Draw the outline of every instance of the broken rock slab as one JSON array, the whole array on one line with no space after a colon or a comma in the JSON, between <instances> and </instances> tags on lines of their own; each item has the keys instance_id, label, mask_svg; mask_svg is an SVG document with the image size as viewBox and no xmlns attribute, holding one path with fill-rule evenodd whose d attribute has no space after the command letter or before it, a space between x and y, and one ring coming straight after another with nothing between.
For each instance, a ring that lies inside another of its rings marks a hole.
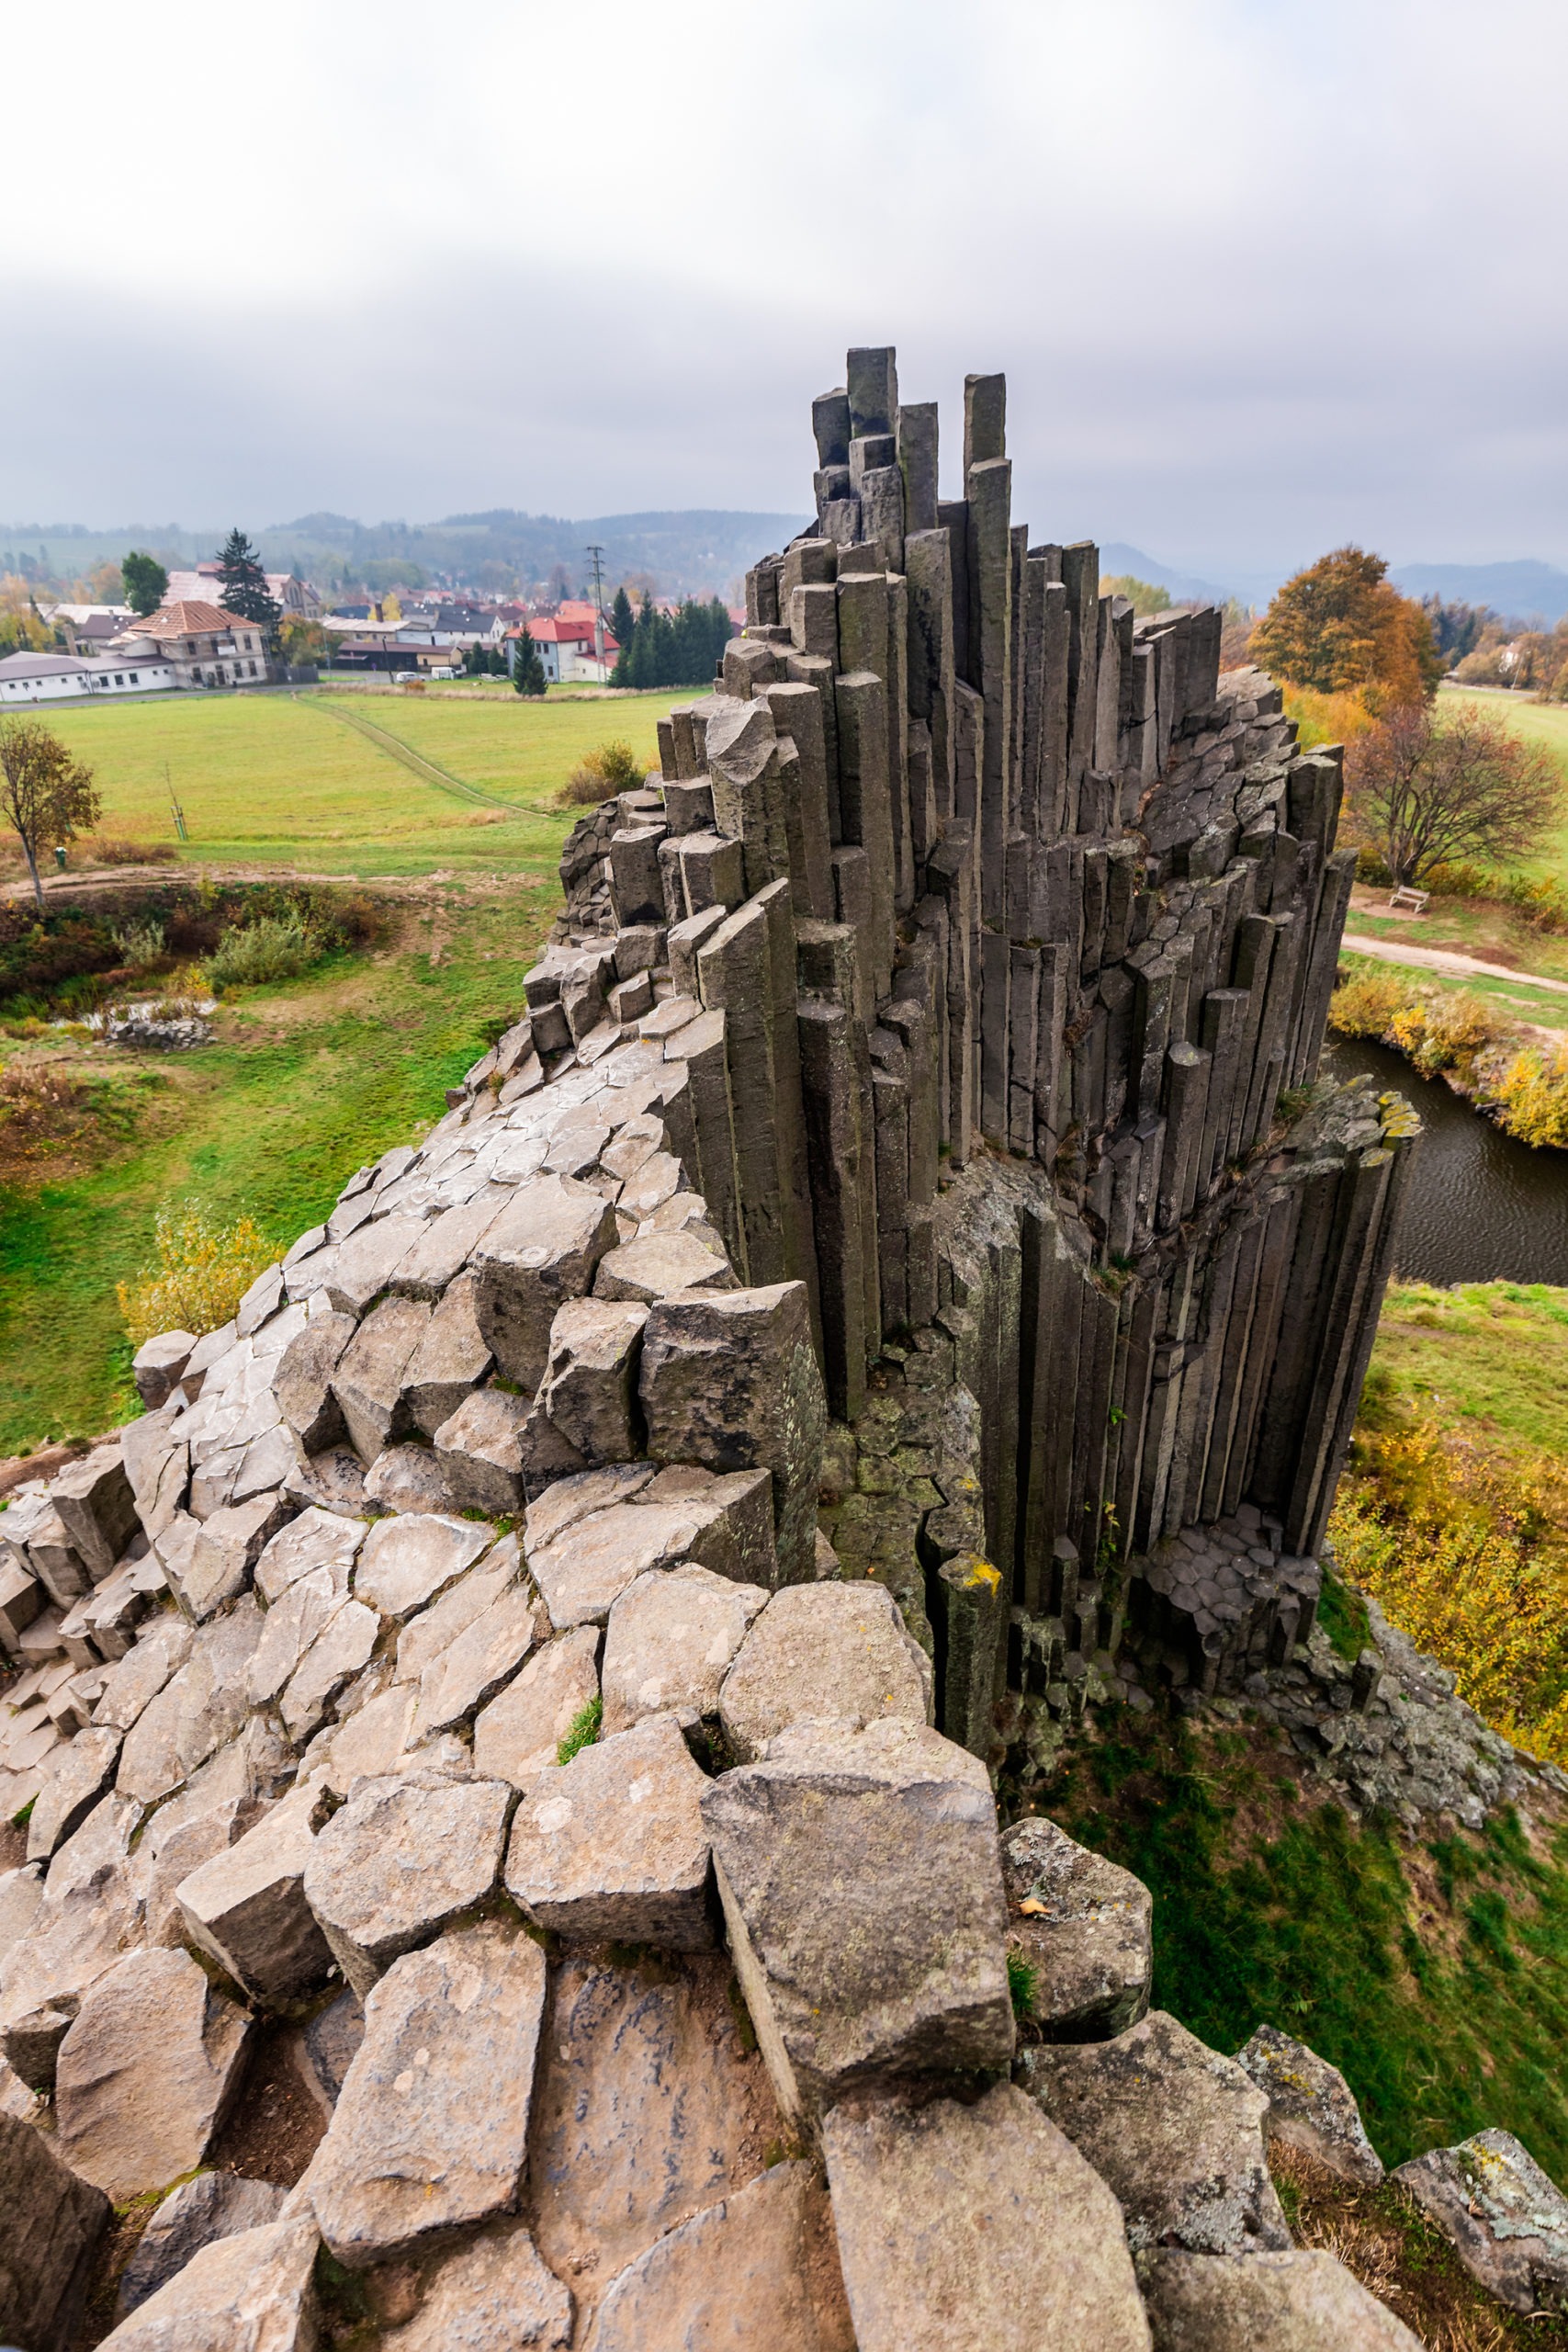
<instances>
[{"instance_id":1,"label":"broken rock slab","mask_svg":"<svg viewBox=\"0 0 1568 2352\"><path fill-rule=\"evenodd\" d=\"M768 1741L793 1724L810 1719L841 1719L862 1724L888 1717L925 1725L932 1709L931 1662L907 1632L889 1590L870 1579L789 1586L775 1594L750 1629L724 1682L718 1709L732 1751L744 1761L754 1758Z\"/></svg>"},{"instance_id":2,"label":"broken rock slab","mask_svg":"<svg viewBox=\"0 0 1568 2352\"><path fill-rule=\"evenodd\" d=\"M557 1309L565 1300L587 1295L601 1259L616 1245L617 1232L613 1206L602 1195L572 1178L543 1173L524 1182L489 1227L473 1258L475 1312L480 1333L502 1372L532 1397L547 1368L550 1328Z\"/></svg>"},{"instance_id":3,"label":"broken rock slab","mask_svg":"<svg viewBox=\"0 0 1568 2352\"><path fill-rule=\"evenodd\" d=\"M861 2086L904 2077L1007 2066L1015 2035L1005 1962L1005 1917L993 1796L984 1764L923 1724L885 1718L861 1730L815 1724L778 1736L765 1758L705 1786L702 1804L737 1972L782 2109L795 2120Z\"/></svg>"},{"instance_id":4,"label":"broken rock slab","mask_svg":"<svg viewBox=\"0 0 1568 2352\"><path fill-rule=\"evenodd\" d=\"M764 2352L786 2345L795 2352L854 2352L855 2337L818 2210L820 2192L812 2165L800 2160L777 2164L749 2186L703 2211L659 2240L611 2281L585 2342L589 2352L648 2352L648 2347L665 2345L733 2346L737 2352ZM923 2334L904 2343L931 2341Z\"/></svg>"},{"instance_id":5,"label":"broken rock slab","mask_svg":"<svg viewBox=\"0 0 1568 2352\"><path fill-rule=\"evenodd\" d=\"M1291 2240L1266 2162L1261 2132L1267 2099L1235 2061L1209 2049L1168 2014L1155 2010L1111 2041L1038 2047L1021 2053L1019 2079L1107 2182L1124 2208L1128 2243L1135 2253L1162 2245L1215 2256L1290 2250Z\"/></svg>"},{"instance_id":6,"label":"broken rock slab","mask_svg":"<svg viewBox=\"0 0 1568 2352\"><path fill-rule=\"evenodd\" d=\"M212 1854L177 1885L176 1898L189 1938L223 1968L248 1996L265 2005L291 2000L328 1978L333 1956L304 1896L303 1879L317 1827L325 1815L325 1790L309 1782L289 1792L233 1843Z\"/></svg>"},{"instance_id":7,"label":"broken rock slab","mask_svg":"<svg viewBox=\"0 0 1568 2352\"><path fill-rule=\"evenodd\" d=\"M177 2186L155 2209L120 2279L116 2317L124 2319L172 2279L206 2245L275 2222L287 2192L281 2187L220 2171L209 2171Z\"/></svg>"},{"instance_id":8,"label":"broken rock slab","mask_svg":"<svg viewBox=\"0 0 1568 2352\"><path fill-rule=\"evenodd\" d=\"M1150 2253L1139 2265L1156 2352L1419 2352L1418 2338L1332 2256L1325 2251L1257 2253L1239 2259L1170 2250Z\"/></svg>"},{"instance_id":9,"label":"broken rock slab","mask_svg":"<svg viewBox=\"0 0 1568 2352\"><path fill-rule=\"evenodd\" d=\"M442 1772L412 1770L356 1783L348 1800L314 1839L304 1866L303 1894L352 1987L364 1999L396 1959L434 1938L447 1923L487 1898L497 1882L513 1792L504 1781L453 1778Z\"/></svg>"},{"instance_id":10,"label":"broken rock slab","mask_svg":"<svg viewBox=\"0 0 1568 2352\"><path fill-rule=\"evenodd\" d=\"M494 1516L517 1513L525 1503L524 1449L525 1431L532 1408L525 1398L494 1387L482 1387L466 1396L454 1412L434 1432L434 1456L457 1509L480 1510Z\"/></svg>"},{"instance_id":11,"label":"broken rock slab","mask_svg":"<svg viewBox=\"0 0 1568 2352\"><path fill-rule=\"evenodd\" d=\"M1002 2082L970 2105L944 2098L922 2105L842 2103L824 2118L822 2132L839 2250L859 2352L1148 2352L1149 2332L1115 2197L1069 2141L1013 2086Z\"/></svg>"},{"instance_id":12,"label":"broken rock slab","mask_svg":"<svg viewBox=\"0 0 1568 2352\"><path fill-rule=\"evenodd\" d=\"M201 2247L189 2262L103 2339L104 2352L315 2352L321 2340L313 2275L321 2241L312 2221L297 2217L220 2237Z\"/></svg>"},{"instance_id":13,"label":"broken rock slab","mask_svg":"<svg viewBox=\"0 0 1568 2352\"><path fill-rule=\"evenodd\" d=\"M1002 1866L1009 1904L1009 1947L1032 1972L1026 2012L1047 2041L1078 2043L1109 2039L1138 2020L1147 2010L1152 1975L1152 1896L1134 1874L1078 1844L1047 1818L1035 1817L1018 1822L1001 1839Z\"/></svg>"},{"instance_id":14,"label":"broken rock slab","mask_svg":"<svg viewBox=\"0 0 1568 2352\"><path fill-rule=\"evenodd\" d=\"M197 1623L209 1619L223 1602L242 1592L250 1580L250 1572L272 1536L294 1515L294 1505L277 1489L213 1510L203 1521L184 1511L176 1512L168 1527L154 1540L152 1549L184 1612Z\"/></svg>"},{"instance_id":15,"label":"broken rock slab","mask_svg":"<svg viewBox=\"0 0 1568 2352\"><path fill-rule=\"evenodd\" d=\"M600 1636L592 1626L569 1630L546 1645L475 1719L473 1749L475 1772L507 1781L515 1790L528 1790L542 1770L557 1764L558 1747L576 1718L601 1693L596 1661Z\"/></svg>"},{"instance_id":16,"label":"broken rock slab","mask_svg":"<svg viewBox=\"0 0 1568 2352\"><path fill-rule=\"evenodd\" d=\"M546 1987L545 1955L531 1939L495 1921L448 1935L396 1961L366 2000L366 2036L346 2075L331 2125L301 2184L333 2256L354 2269L410 2255L443 2233L514 2212L525 2159L536 2050Z\"/></svg>"},{"instance_id":17,"label":"broken rock slab","mask_svg":"<svg viewBox=\"0 0 1568 2352\"><path fill-rule=\"evenodd\" d=\"M399 1634L396 1654L396 1680L419 1682L431 1666L514 1582L520 1563L520 1547L514 1533L498 1541L475 1566L460 1575L431 1606L415 1615Z\"/></svg>"},{"instance_id":18,"label":"broken rock slab","mask_svg":"<svg viewBox=\"0 0 1568 2352\"><path fill-rule=\"evenodd\" d=\"M352 1599L339 1608L311 1644L283 1692L278 1707L289 1737L298 1744L303 1741L317 1728L338 1692L369 1662L379 1633L379 1621L374 1610Z\"/></svg>"},{"instance_id":19,"label":"broken rock slab","mask_svg":"<svg viewBox=\"0 0 1568 2352\"><path fill-rule=\"evenodd\" d=\"M431 1445L412 1442L390 1445L378 1456L366 1478L366 1498L382 1512L452 1513L466 1506L466 1499L455 1492L445 1464Z\"/></svg>"},{"instance_id":20,"label":"broken rock slab","mask_svg":"<svg viewBox=\"0 0 1568 2352\"><path fill-rule=\"evenodd\" d=\"M131 1953L88 1990L59 2051L55 2086L58 2146L72 2169L119 2199L178 2178L200 2164L237 2088L252 2023L243 2011L213 1988L197 1964L183 1951L146 1951Z\"/></svg>"},{"instance_id":21,"label":"broken rock slab","mask_svg":"<svg viewBox=\"0 0 1568 2352\"><path fill-rule=\"evenodd\" d=\"M110 2201L103 2191L74 2175L32 2123L0 2109L0 2210L6 2217L0 2238L0 2333L17 2344L43 2352L73 2340L93 2256L110 2217Z\"/></svg>"},{"instance_id":22,"label":"broken rock slab","mask_svg":"<svg viewBox=\"0 0 1568 2352\"><path fill-rule=\"evenodd\" d=\"M1366 2134L1358 2105L1343 2075L1303 2043L1267 2025L1259 2027L1237 2055L1237 2061L1269 2101L1264 2122L1265 2140L1297 2148L1342 2178L1358 2185L1375 2188L1383 2177L1383 2166Z\"/></svg>"},{"instance_id":23,"label":"broken rock slab","mask_svg":"<svg viewBox=\"0 0 1568 2352\"><path fill-rule=\"evenodd\" d=\"M1568 2309L1568 2200L1513 2134L1489 2128L1451 2147L1436 2149L1396 2168L1393 2176L1450 2241L1466 2269L1489 2294L1518 2312Z\"/></svg>"},{"instance_id":24,"label":"broken rock slab","mask_svg":"<svg viewBox=\"0 0 1568 2352\"><path fill-rule=\"evenodd\" d=\"M423 1669L415 1734L417 1739L452 1729L466 1722L513 1677L534 1644L537 1605L530 1588L515 1582L504 1589Z\"/></svg>"},{"instance_id":25,"label":"broken rock slab","mask_svg":"<svg viewBox=\"0 0 1568 2352\"><path fill-rule=\"evenodd\" d=\"M29 1861L47 1861L62 1843L79 1827L114 1775L122 1738L117 1730L100 1728L83 1731L50 1757L28 1824L27 1857Z\"/></svg>"},{"instance_id":26,"label":"broken rock slab","mask_svg":"<svg viewBox=\"0 0 1568 2352\"><path fill-rule=\"evenodd\" d=\"M549 2003L541 2044L529 2162L527 2208L539 2250L581 2301L593 2302L624 2267L681 2222L755 2179L784 2134L763 2067L733 1996L728 1957L587 1953L568 1949L551 1969Z\"/></svg>"},{"instance_id":27,"label":"broken rock slab","mask_svg":"<svg viewBox=\"0 0 1568 2352\"><path fill-rule=\"evenodd\" d=\"M384 1616L403 1620L426 1605L479 1559L493 1540L493 1530L471 1521L438 1515L408 1515L379 1521L368 1531L355 1574L355 1595Z\"/></svg>"},{"instance_id":28,"label":"broken rock slab","mask_svg":"<svg viewBox=\"0 0 1568 2352\"><path fill-rule=\"evenodd\" d=\"M163 1407L180 1379L196 1342L196 1335L177 1329L157 1334L141 1344L132 1359L132 1376L144 1408L151 1413Z\"/></svg>"},{"instance_id":29,"label":"broken rock slab","mask_svg":"<svg viewBox=\"0 0 1568 2352\"><path fill-rule=\"evenodd\" d=\"M691 1952L710 1947L715 1938L707 1897L709 1855L700 1806L705 1779L689 1753L675 1719L666 1714L583 1748L566 1764L544 1769L518 1807L506 1861L506 1888L532 1921L578 1941L610 1940Z\"/></svg>"},{"instance_id":30,"label":"broken rock slab","mask_svg":"<svg viewBox=\"0 0 1568 2352\"><path fill-rule=\"evenodd\" d=\"M567 2352L574 2335L571 2294L541 2260L525 2222L513 2222L493 2225L446 2256L427 2277L419 2312L403 2325L383 2331L380 2341L385 2352L510 2352L510 2346L527 2347L527 2352Z\"/></svg>"},{"instance_id":31,"label":"broken rock slab","mask_svg":"<svg viewBox=\"0 0 1568 2352\"><path fill-rule=\"evenodd\" d=\"M603 1675L604 1728L606 1736L627 1729L646 1716L670 1713L685 1728L718 1713L719 1689L752 1623L770 1598L761 1587L737 1582L693 1562L664 1571L653 1571L637 1578L612 1606L607 1625Z\"/></svg>"},{"instance_id":32,"label":"broken rock slab","mask_svg":"<svg viewBox=\"0 0 1568 2352\"><path fill-rule=\"evenodd\" d=\"M720 1472L763 1468L772 1470L780 1577L788 1584L812 1576L820 1457L827 1424L826 1400L813 1347L806 1287L799 1282L720 1293L692 1292L656 1300L644 1332L638 1384L651 1459L665 1463L695 1463Z\"/></svg>"},{"instance_id":33,"label":"broken rock slab","mask_svg":"<svg viewBox=\"0 0 1568 2352\"><path fill-rule=\"evenodd\" d=\"M50 1483L50 1500L62 1521L68 1539L85 1563L95 1583L102 1580L115 1566L139 1526L135 1498L125 1467L118 1438L94 1447L85 1457L67 1464Z\"/></svg>"},{"instance_id":34,"label":"broken rock slab","mask_svg":"<svg viewBox=\"0 0 1568 2352\"><path fill-rule=\"evenodd\" d=\"M568 1302L558 1309L551 1327L548 1361L538 1400L553 1424L589 1465L630 1460L638 1451L639 1416L636 1403L636 1375L646 1307L636 1303L588 1298Z\"/></svg>"}]
</instances>

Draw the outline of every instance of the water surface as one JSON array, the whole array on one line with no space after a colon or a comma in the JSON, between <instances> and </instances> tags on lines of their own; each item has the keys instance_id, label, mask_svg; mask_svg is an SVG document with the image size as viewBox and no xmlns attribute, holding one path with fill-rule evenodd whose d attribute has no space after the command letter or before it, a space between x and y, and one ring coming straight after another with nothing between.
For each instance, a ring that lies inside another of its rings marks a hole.
<instances>
[{"instance_id":1,"label":"water surface","mask_svg":"<svg viewBox=\"0 0 1568 2352\"><path fill-rule=\"evenodd\" d=\"M1441 1284L1497 1279L1568 1285L1568 1152L1533 1149L1509 1137L1472 1111L1440 1080L1422 1079L1400 1055L1360 1039L1332 1042L1324 1062L1325 1072L1345 1079L1357 1074L1370 1075L1379 1091L1397 1091L1415 1105L1425 1128L1394 1260L1400 1276Z\"/></svg>"}]
</instances>

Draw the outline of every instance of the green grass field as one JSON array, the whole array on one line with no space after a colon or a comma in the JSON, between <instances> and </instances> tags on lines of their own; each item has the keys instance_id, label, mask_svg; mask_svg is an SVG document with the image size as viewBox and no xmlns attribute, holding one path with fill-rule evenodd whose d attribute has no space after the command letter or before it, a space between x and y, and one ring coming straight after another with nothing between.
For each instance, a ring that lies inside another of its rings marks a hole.
<instances>
[{"instance_id":1,"label":"green grass field","mask_svg":"<svg viewBox=\"0 0 1568 2352\"><path fill-rule=\"evenodd\" d=\"M54 1434L93 1434L136 1411L115 1287L152 1265L158 1209L193 1197L226 1222L246 1212L283 1248L327 1211L355 1165L419 1134L445 1110L444 1092L483 1048L483 1023L513 1019L522 1002L521 980L559 903L557 891L511 885L426 888L418 904L401 909L395 942L367 956L341 956L294 982L243 992L218 1013L219 1042L197 1054L145 1057L146 1081L111 1124L100 1122L64 1152L61 1175L43 1167L0 1189L0 1454L23 1451ZM68 1069L106 1065L105 1049L58 1049Z\"/></svg>"},{"instance_id":2,"label":"green grass field","mask_svg":"<svg viewBox=\"0 0 1568 2352\"><path fill-rule=\"evenodd\" d=\"M1527 974L1506 980L1474 975L1455 977L1423 967L1368 956L1348 950L1340 956L1340 971L1357 977L1368 972L1395 975L1408 989L1435 988L1444 993L1459 992L1480 997L1503 1018L1556 1031L1568 1030L1568 995L1531 987ZM1418 944L1451 947L1460 944L1445 933L1441 940L1423 930ZM1364 927L1371 935L1390 936L1394 926L1367 923ZM1551 958L1552 976L1568 977L1562 967L1568 959L1561 955ZM1485 942L1479 942L1468 950L1484 958ZM1353 913L1349 926L1357 932L1364 928L1360 917ZM1540 960L1542 970L1549 968L1545 956ZM1561 949L1565 943L1556 941L1550 944Z\"/></svg>"},{"instance_id":3,"label":"green grass field","mask_svg":"<svg viewBox=\"0 0 1568 2352\"><path fill-rule=\"evenodd\" d=\"M691 690L609 702L524 702L514 695L450 698L306 693L210 696L192 693L50 713L48 723L95 772L103 801L102 834L118 840L174 842L170 790L183 806L190 838L180 854L200 862L256 864L361 876L544 869L554 863L567 819L553 805L568 773L587 750L615 737L626 740L648 768L657 763L655 720ZM392 735L449 774L450 786L417 775L353 723L356 718Z\"/></svg>"}]
</instances>

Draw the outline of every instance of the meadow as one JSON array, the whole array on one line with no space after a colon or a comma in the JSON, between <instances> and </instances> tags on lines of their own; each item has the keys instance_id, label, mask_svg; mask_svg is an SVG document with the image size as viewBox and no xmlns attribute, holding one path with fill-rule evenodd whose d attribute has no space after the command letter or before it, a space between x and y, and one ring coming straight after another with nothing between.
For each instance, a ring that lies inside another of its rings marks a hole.
<instances>
[{"instance_id":1,"label":"meadow","mask_svg":"<svg viewBox=\"0 0 1568 2352\"><path fill-rule=\"evenodd\" d=\"M395 1144L415 1140L445 1109L444 1093L522 1006L522 983L559 904L558 888L518 876L407 887L389 906L389 936L368 955L338 955L296 980L241 991L219 1008L216 1043L195 1054L130 1056L74 1043L25 1045L21 1051L88 1089L83 1121L0 1186L0 1454L23 1452L53 1436L96 1434L137 1411L115 1288L152 1265L158 1210L192 1200L221 1224L248 1214L280 1250L328 1210L354 1166ZM568 820L551 820L558 846Z\"/></svg>"},{"instance_id":2,"label":"meadow","mask_svg":"<svg viewBox=\"0 0 1568 2352\"><path fill-rule=\"evenodd\" d=\"M518 697L337 695L320 690L223 695L186 693L50 712L47 722L94 771L104 805L100 831L108 839L176 843L170 797L179 800L189 834L178 855L196 864L247 865L362 878L429 873L542 871L554 865L564 825L555 801L570 771L588 750L614 737L626 740L648 768L657 764L656 719L692 690L602 701L525 701ZM428 766L418 773L378 735L393 738Z\"/></svg>"}]
</instances>

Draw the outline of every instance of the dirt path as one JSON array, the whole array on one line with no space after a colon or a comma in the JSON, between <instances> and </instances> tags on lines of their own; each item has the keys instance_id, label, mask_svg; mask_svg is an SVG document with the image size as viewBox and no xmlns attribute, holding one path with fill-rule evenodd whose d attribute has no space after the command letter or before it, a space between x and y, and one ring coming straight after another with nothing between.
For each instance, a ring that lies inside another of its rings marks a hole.
<instances>
[{"instance_id":1,"label":"dirt path","mask_svg":"<svg viewBox=\"0 0 1568 2352\"><path fill-rule=\"evenodd\" d=\"M1513 967L1472 958L1454 951L1433 949L1347 932L1341 943L1345 950L1385 961L1428 969L1454 977L1483 977L1568 995L1568 982L1522 971Z\"/></svg>"}]
</instances>

